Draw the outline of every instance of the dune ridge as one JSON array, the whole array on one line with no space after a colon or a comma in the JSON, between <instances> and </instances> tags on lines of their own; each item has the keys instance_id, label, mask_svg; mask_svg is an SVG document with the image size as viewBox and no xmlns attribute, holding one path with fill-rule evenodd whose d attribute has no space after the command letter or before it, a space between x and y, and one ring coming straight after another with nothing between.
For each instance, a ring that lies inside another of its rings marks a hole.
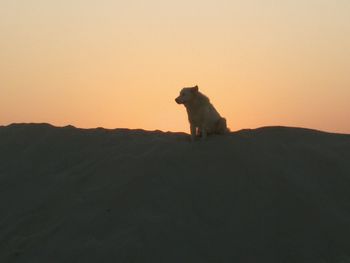
<instances>
[{"instance_id":1,"label":"dune ridge","mask_svg":"<svg viewBox=\"0 0 350 263\"><path fill-rule=\"evenodd\" d=\"M0 218L0 262L279 262L350 262L350 135L329 133L302 128L280 127L264 127L257 129L236 131L226 135L210 137L206 140L190 144L188 134L182 133L121 129L80 129L72 126L56 127L49 124L13 124L0 127L0 201L2 214Z\"/></svg>"}]
</instances>

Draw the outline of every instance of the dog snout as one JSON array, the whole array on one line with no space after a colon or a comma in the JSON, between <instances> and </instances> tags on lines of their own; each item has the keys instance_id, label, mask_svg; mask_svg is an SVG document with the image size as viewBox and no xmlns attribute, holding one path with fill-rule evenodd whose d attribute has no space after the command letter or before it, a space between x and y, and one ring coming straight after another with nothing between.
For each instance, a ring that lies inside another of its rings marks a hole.
<instances>
[{"instance_id":1,"label":"dog snout","mask_svg":"<svg viewBox=\"0 0 350 263\"><path fill-rule=\"evenodd\" d=\"M175 98L176 103L179 104L181 103L179 98Z\"/></svg>"}]
</instances>

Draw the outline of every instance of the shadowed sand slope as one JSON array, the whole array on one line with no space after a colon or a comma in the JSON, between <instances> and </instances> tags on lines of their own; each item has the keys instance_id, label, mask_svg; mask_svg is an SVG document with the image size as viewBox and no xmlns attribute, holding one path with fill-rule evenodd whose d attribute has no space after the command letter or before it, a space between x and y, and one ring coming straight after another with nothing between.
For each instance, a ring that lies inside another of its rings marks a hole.
<instances>
[{"instance_id":1,"label":"shadowed sand slope","mask_svg":"<svg viewBox=\"0 0 350 263\"><path fill-rule=\"evenodd\" d=\"M207 141L190 143L186 134L178 133L148 132L141 130L78 129L71 126L58 128L45 124L17 124L0 128L0 262L162 262L270 262L318 262L350 262L350 135L331 134L307 129L279 127L267 127L254 130L244 130L223 136L210 137Z\"/></svg>"}]
</instances>

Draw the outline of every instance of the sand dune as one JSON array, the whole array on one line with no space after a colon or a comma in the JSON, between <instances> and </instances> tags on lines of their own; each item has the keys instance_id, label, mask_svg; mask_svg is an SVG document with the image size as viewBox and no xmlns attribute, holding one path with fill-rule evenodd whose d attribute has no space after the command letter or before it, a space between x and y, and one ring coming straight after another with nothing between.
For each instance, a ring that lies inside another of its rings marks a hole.
<instances>
[{"instance_id":1,"label":"sand dune","mask_svg":"<svg viewBox=\"0 0 350 263\"><path fill-rule=\"evenodd\" d=\"M280 127L267 127L254 130L244 130L223 136L210 137L207 141L190 143L186 134L120 129L113 130L97 129L78 129L71 126L59 128L46 124L15 124L0 128L0 262L164 262L168 263L189 262L277 262L318 262L350 262L350 135L332 134L307 129Z\"/></svg>"}]
</instances>

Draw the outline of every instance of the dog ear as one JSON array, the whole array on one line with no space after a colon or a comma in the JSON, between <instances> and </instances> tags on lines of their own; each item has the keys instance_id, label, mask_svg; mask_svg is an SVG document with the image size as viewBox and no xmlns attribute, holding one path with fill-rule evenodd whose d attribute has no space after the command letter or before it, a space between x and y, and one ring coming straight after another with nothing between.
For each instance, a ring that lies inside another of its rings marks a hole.
<instances>
[{"instance_id":1,"label":"dog ear","mask_svg":"<svg viewBox=\"0 0 350 263\"><path fill-rule=\"evenodd\" d=\"M192 88L193 92L198 92L198 86L197 85Z\"/></svg>"}]
</instances>

